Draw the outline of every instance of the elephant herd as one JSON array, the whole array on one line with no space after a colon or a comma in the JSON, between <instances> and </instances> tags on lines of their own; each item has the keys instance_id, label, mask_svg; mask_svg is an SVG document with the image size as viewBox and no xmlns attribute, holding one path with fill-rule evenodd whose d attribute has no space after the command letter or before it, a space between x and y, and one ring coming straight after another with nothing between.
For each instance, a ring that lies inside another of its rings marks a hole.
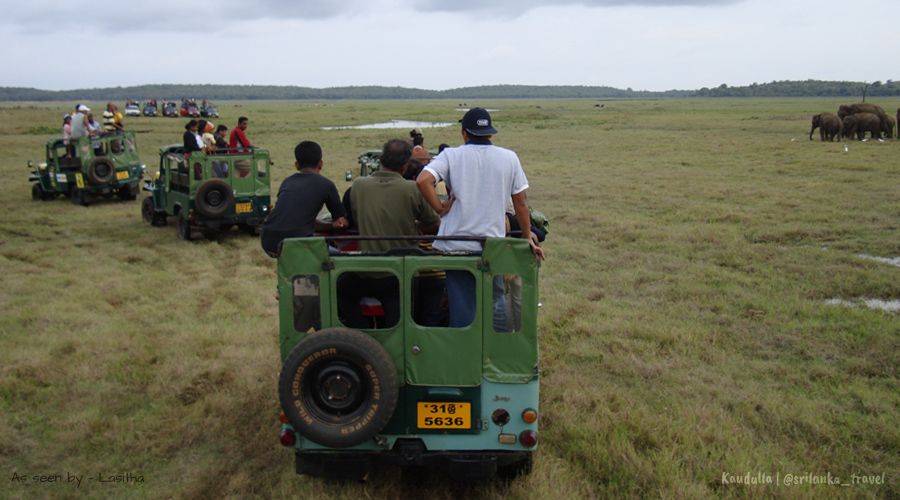
<instances>
[{"instance_id":1,"label":"elephant herd","mask_svg":"<svg viewBox=\"0 0 900 500\"><path fill-rule=\"evenodd\" d=\"M819 128L821 141L839 141L844 137L850 138L854 137L858 140L863 140L867 131L873 139L890 138L894 138L894 130L900 119L900 109L897 110L897 118L887 114L882 107L873 104L859 103L860 104L840 105L837 114L829 113L820 113L812 117L812 127L809 134L810 141L814 131ZM898 138L900 138L900 129L898 129Z\"/></svg>"}]
</instances>

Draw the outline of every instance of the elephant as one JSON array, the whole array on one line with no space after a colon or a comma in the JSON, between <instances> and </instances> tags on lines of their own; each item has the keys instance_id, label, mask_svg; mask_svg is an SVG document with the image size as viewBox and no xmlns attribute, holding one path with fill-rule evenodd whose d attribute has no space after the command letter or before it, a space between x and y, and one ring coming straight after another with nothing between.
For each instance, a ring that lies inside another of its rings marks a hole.
<instances>
[{"instance_id":1,"label":"elephant","mask_svg":"<svg viewBox=\"0 0 900 500\"><path fill-rule=\"evenodd\" d=\"M876 114L879 118L882 130L886 127L887 115L883 108L874 104L866 103L855 103L857 104L843 105L839 105L838 116L842 119L849 115L866 112Z\"/></svg>"},{"instance_id":2,"label":"elephant","mask_svg":"<svg viewBox=\"0 0 900 500\"><path fill-rule=\"evenodd\" d=\"M820 140L823 142L827 141L830 142L835 140L840 141L842 126L842 121L838 116L832 113L820 113L812 117L812 127L809 134L809 139L812 140L812 135L816 128L820 128Z\"/></svg>"},{"instance_id":3,"label":"elephant","mask_svg":"<svg viewBox=\"0 0 900 500\"><path fill-rule=\"evenodd\" d=\"M896 125L896 122L893 116L888 115L886 118L883 130L882 131L886 138L894 138L894 129Z\"/></svg>"},{"instance_id":4,"label":"elephant","mask_svg":"<svg viewBox=\"0 0 900 500\"><path fill-rule=\"evenodd\" d=\"M882 123L878 116L872 113L865 112L848 115L843 120L843 135L846 137L856 136L858 140L862 140L865 136L865 132L870 132L873 139L881 139Z\"/></svg>"}]
</instances>

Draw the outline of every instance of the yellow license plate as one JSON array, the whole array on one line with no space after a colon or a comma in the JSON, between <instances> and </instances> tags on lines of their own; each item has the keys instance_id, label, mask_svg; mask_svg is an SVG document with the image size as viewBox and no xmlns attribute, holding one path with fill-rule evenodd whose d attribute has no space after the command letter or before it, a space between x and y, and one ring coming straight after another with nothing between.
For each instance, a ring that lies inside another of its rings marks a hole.
<instances>
[{"instance_id":1,"label":"yellow license plate","mask_svg":"<svg viewBox=\"0 0 900 500\"><path fill-rule=\"evenodd\" d=\"M417 402L417 427L421 429L467 429L471 428L471 403L451 402Z\"/></svg>"},{"instance_id":2,"label":"yellow license plate","mask_svg":"<svg viewBox=\"0 0 900 500\"><path fill-rule=\"evenodd\" d=\"M126 171L119 171L116 173L116 178L119 180L129 179L129 173Z\"/></svg>"},{"instance_id":3,"label":"yellow license plate","mask_svg":"<svg viewBox=\"0 0 900 500\"><path fill-rule=\"evenodd\" d=\"M244 213L248 213L252 212L252 204L249 202L246 202L242 203L237 203L235 206L235 212L238 214Z\"/></svg>"}]
</instances>

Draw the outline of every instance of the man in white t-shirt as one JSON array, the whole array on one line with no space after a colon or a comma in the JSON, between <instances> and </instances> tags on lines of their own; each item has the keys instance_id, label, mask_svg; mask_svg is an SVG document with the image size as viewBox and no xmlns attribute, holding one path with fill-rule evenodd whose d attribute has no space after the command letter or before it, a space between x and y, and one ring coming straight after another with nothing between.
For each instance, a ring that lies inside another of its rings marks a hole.
<instances>
[{"instance_id":1,"label":"man in white t-shirt","mask_svg":"<svg viewBox=\"0 0 900 500\"><path fill-rule=\"evenodd\" d=\"M528 187L528 182L517 156L513 151L493 145L490 138L496 133L489 112L482 108L471 108L461 119L461 132L465 145L453 148L447 148L424 167L416 182L426 201L442 217L438 236L504 237L506 233L506 201L511 201L524 238L528 240L536 256L543 260L544 252L533 239L530 229L530 219L525 191ZM447 271L447 285L451 327L467 326L475 319L475 277L465 271ZM437 240L433 248L446 252L459 251L481 251L481 243L476 241ZM435 183L444 181L451 195L443 203L436 194Z\"/></svg>"}]
</instances>

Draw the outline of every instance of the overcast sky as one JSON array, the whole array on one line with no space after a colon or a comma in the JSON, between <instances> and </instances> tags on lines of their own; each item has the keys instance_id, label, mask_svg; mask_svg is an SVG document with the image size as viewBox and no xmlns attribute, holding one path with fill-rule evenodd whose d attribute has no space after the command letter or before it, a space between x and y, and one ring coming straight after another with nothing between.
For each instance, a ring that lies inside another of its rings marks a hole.
<instances>
[{"instance_id":1,"label":"overcast sky","mask_svg":"<svg viewBox=\"0 0 900 500\"><path fill-rule=\"evenodd\" d=\"M639 90L681 89L807 79L871 81L900 78L900 0L345 0L338 2L323 0L154 0L150 1L0 0L0 33L5 41L0 49L0 85L63 89L166 83L263 84L317 87L377 85L440 89L493 84L572 85L602 85Z\"/></svg>"}]
</instances>

